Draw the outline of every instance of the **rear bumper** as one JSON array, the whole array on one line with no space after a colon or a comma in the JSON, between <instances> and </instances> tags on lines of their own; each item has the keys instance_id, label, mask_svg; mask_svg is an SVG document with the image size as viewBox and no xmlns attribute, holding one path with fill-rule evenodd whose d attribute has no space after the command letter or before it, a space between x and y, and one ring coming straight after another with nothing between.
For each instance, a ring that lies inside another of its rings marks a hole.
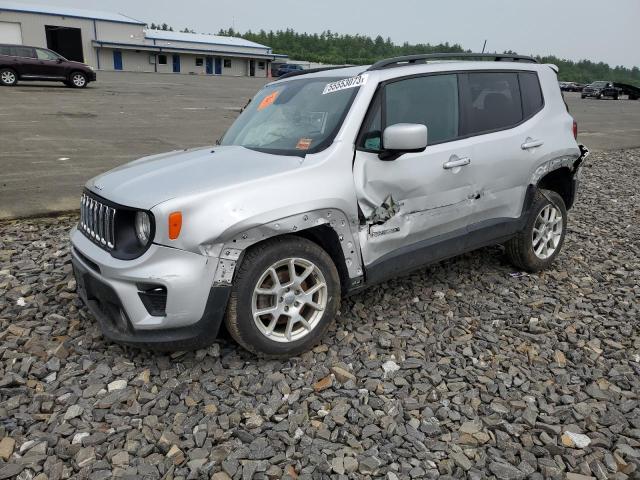
<instances>
[{"instance_id":1,"label":"rear bumper","mask_svg":"<svg viewBox=\"0 0 640 480\"><path fill-rule=\"evenodd\" d=\"M80 232L74 229L72 233L72 261L79 296L96 319L105 337L115 342L164 350L185 350L205 347L215 340L224 317L231 287L227 286L212 287L216 260L180 250L154 245L139 259L127 261L114 259L108 253L92 243ZM142 293L148 285L164 289L166 296L164 310L160 315L144 303Z\"/></svg>"}]
</instances>

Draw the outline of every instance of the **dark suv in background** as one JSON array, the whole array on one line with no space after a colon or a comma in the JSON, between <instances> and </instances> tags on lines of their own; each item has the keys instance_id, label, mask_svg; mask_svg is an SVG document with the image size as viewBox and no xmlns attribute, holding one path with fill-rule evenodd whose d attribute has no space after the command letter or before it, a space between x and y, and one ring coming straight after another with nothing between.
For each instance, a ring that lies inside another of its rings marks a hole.
<instances>
[{"instance_id":1,"label":"dark suv in background","mask_svg":"<svg viewBox=\"0 0 640 480\"><path fill-rule=\"evenodd\" d=\"M77 88L84 88L88 83L96 80L96 74L92 67L79 62L71 61L52 51L44 48L16 45L0 44L0 85L7 86L12 86L17 84L19 80L26 81L61 81L67 86Z\"/></svg>"},{"instance_id":2,"label":"dark suv in background","mask_svg":"<svg viewBox=\"0 0 640 480\"><path fill-rule=\"evenodd\" d=\"M596 81L584 87L581 94L581 98L591 97L601 99L605 97L609 97L617 100L623 94L622 89L614 85L614 83L610 81Z\"/></svg>"},{"instance_id":3,"label":"dark suv in background","mask_svg":"<svg viewBox=\"0 0 640 480\"><path fill-rule=\"evenodd\" d=\"M303 71L304 69L301 65L295 64L282 64L278 69L275 76L279 77L283 76L289 73L294 72Z\"/></svg>"}]
</instances>

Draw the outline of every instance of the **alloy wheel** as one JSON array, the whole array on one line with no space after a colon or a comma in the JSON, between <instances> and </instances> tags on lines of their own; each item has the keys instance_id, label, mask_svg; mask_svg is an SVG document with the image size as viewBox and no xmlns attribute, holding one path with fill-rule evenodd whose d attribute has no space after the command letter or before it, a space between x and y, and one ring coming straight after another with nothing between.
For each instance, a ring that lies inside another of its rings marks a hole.
<instances>
[{"instance_id":1,"label":"alloy wheel","mask_svg":"<svg viewBox=\"0 0 640 480\"><path fill-rule=\"evenodd\" d=\"M83 75L79 74L75 74L72 78L72 80L73 84L77 87L82 87L85 85L86 81L85 77Z\"/></svg>"},{"instance_id":2,"label":"alloy wheel","mask_svg":"<svg viewBox=\"0 0 640 480\"><path fill-rule=\"evenodd\" d=\"M532 235L532 241L534 254L540 259L545 260L551 257L557 250L562 237L563 227L563 219L561 211L554 204L549 204L544 207L538 215L534 224Z\"/></svg>"},{"instance_id":3,"label":"alloy wheel","mask_svg":"<svg viewBox=\"0 0 640 480\"><path fill-rule=\"evenodd\" d=\"M4 71L1 76L2 82L8 85L15 83L16 79L16 78L15 74L11 71Z\"/></svg>"},{"instance_id":4,"label":"alloy wheel","mask_svg":"<svg viewBox=\"0 0 640 480\"><path fill-rule=\"evenodd\" d=\"M263 335L271 340L284 343L297 341L309 334L320 322L328 302L328 288L322 271L311 261L301 258L288 258L276 262L263 272L255 286L252 297L252 314L255 325Z\"/></svg>"}]
</instances>

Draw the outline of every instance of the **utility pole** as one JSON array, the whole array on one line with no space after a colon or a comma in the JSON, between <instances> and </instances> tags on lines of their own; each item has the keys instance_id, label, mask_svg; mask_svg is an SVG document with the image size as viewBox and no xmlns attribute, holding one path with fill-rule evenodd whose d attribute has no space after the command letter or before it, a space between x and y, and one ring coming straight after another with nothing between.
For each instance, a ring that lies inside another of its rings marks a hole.
<instances>
[{"instance_id":1,"label":"utility pole","mask_svg":"<svg viewBox=\"0 0 640 480\"><path fill-rule=\"evenodd\" d=\"M485 38L484 44L482 49L482 53L486 52L485 51L486 46L487 42L487 41Z\"/></svg>"}]
</instances>

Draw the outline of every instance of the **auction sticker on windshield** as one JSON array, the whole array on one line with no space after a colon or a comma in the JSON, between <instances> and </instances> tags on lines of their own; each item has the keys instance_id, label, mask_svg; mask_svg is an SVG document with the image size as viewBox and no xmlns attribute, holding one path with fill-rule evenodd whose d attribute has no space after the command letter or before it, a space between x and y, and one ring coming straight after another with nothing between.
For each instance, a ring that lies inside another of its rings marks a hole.
<instances>
[{"instance_id":1,"label":"auction sticker on windshield","mask_svg":"<svg viewBox=\"0 0 640 480\"><path fill-rule=\"evenodd\" d=\"M260 111L266 108L272 104L274 103L280 92L279 91L275 91L269 95L264 98L261 102L258 107L258 111Z\"/></svg>"},{"instance_id":2,"label":"auction sticker on windshield","mask_svg":"<svg viewBox=\"0 0 640 480\"><path fill-rule=\"evenodd\" d=\"M366 83L368 76L367 74L364 74L344 79L334 82L330 83L326 85L323 91L323 95L347 89L360 87Z\"/></svg>"}]
</instances>

